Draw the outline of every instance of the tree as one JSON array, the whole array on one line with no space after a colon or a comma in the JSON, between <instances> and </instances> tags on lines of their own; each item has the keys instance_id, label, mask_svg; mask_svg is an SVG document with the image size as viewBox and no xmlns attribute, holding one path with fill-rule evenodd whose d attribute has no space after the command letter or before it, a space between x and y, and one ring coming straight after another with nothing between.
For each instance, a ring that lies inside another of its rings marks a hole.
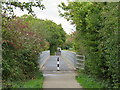
<instances>
[{"instance_id":1,"label":"tree","mask_svg":"<svg viewBox=\"0 0 120 90\"><path fill-rule=\"evenodd\" d=\"M19 2L16 0L14 1L7 1L1 2L2 4L2 17L6 17L6 16L10 18L13 17L15 17L13 8L20 8L22 11L27 10L28 11L28 15L29 14L35 15L33 10L32 7L38 7L43 10L45 8L43 4L42 5L41 0L37 0L33 2Z\"/></svg>"},{"instance_id":2,"label":"tree","mask_svg":"<svg viewBox=\"0 0 120 90\"><path fill-rule=\"evenodd\" d=\"M86 56L85 67L85 72L97 78L107 81L107 87L112 87L112 88L120 86L119 82L120 78L118 75L118 66L119 62L118 57L118 49L119 45L117 39L118 41L118 33L117 35L118 29L118 22L116 22L118 18L118 3L107 3L85 2L69 2L68 5L63 4L65 3L60 3L62 4L58 6L63 9L66 12L60 13L61 16L66 18L67 20L71 21L72 24L75 24L77 32L76 37L76 46L77 50L75 50L81 54L83 54Z\"/></svg>"},{"instance_id":3,"label":"tree","mask_svg":"<svg viewBox=\"0 0 120 90\"><path fill-rule=\"evenodd\" d=\"M73 33L69 35L67 33L66 38L66 40L64 44L63 44L61 48L64 49L68 50L73 49L74 49L74 45L75 33Z\"/></svg>"},{"instance_id":4,"label":"tree","mask_svg":"<svg viewBox=\"0 0 120 90\"><path fill-rule=\"evenodd\" d=\"M57 24L49 20L43 20L42 22L44 23L42 23L44 27L42 28L45 30L46 34L46 39L49 43L50 47L50 54L53 55L54 55L56 51L58 46L62 45L65 41L66 37L65 39L65 34L66 34L61 25L57 25Z\"/></svg>"},{"instance_id":5,"label":"tree","mask_svg":"<svg viewBox=\"0 0 120 90\"><path fill-rule=\"evenodd\" d=\"M45 50L47 50L49 49L49 45L52 52L55 53L57 46L63 44L63 43L65 40L65 33L62 28L61 25L58 25L53 22L49 20L44 20L38 19L30 15L24 15L21 17L17 17L8 21L2 29L2 51L3 63L2 61L3 69L3 87L6 88L12 87L12 83L10 82L15 82L17 79L18 81L22 80L22 81L31 79L35 78L35 75L38 70L39 72L38 63L38 57L39 53Z\"/></svg>"}]
</instances>

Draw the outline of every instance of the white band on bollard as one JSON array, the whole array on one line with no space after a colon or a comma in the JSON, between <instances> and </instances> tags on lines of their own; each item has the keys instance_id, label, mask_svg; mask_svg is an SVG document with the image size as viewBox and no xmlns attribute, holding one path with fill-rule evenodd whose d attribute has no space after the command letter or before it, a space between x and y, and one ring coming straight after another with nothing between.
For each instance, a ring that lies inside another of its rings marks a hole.
<instances>
[{"instance_id":1,"label":"white band on bollard","mask_svg":"<svg viewBox=\"0 0 120 90\"><path fill-rule=\"evenodd\" d=\"M59 67L57 67L57 71L59 71Z\"/></svg>"},{"instance_id":2,"label":"white band on bollard","mask_svg":"<svg viewBox=\"0 0 120 90\"><path fill-rule=\"evenodd\" d=\"M57 61L57 64L59 64L59 61Z\"/></svg>"}]
</instances>

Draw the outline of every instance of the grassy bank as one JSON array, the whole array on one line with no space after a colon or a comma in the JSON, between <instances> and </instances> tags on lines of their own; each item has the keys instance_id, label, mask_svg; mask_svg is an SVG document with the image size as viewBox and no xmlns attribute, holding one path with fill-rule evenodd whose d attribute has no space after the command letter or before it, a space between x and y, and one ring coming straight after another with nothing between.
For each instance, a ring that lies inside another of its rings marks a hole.
<instances>
[{"instance_id":1,"label":"grassy bank","mask_svg":"<svg viewBox=\"0 0 120 90\"><path fill-rule=\"evenodd\" d=\"M105 83L101 82L103 81L96 80L93 78L83 73L81 73L76 77L76 81L77 79L78 83L80 83L80 85L84 88L105 88Z\"/></svg>"},{"instance_id":2,"label":"grassy bank","mask_svg":"<svg viewBox=\"0 0 120 90\"><path fill-rule=\"evenodd\" d=\"M36 75L34 79L23 81L9 82L11 84L13 88L42 88L43 84L43 80L44 80L43 76L41 72L36 72Z\"/></svg>"}]
</instances>

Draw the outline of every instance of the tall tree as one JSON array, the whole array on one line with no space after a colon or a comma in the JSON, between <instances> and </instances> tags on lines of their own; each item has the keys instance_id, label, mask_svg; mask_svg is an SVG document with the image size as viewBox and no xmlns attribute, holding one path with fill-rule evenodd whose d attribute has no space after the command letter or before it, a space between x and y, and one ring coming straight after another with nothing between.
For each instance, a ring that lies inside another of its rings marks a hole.
<instances>
[{"instance_id":1,"label":"tall tree","mask_svg":"<svg viewBox=\"0 0 120 90\"><path fill-rule=\"evenodd\" d=\"M53 55L54 55L56 51L58 46L62 45L65 41L66 37L65 39L65 34L66 34L61 25L57 25L57 24L49 20L45 20L44 22L43 20L44 29L47 35L45 36L47 36L46 39L49 43L50 45L50 54Z\"/></svg>"},{"instance_id":2,"label":"tall tree","mask_svg":"<svg viewBox=\"0 0 120 90\"><path fill-rule=\"evenodd\" d=\"M82 49L83 51L82 55L83 53L86 57L85 66L85 72L94 76L95 77L100 78L108 82L108 86L106 87L118 87L120 86L119 82L120 78L117 73L118 73L118 62L119 64L118 55L118 47L119 45L117 39L118 41L118 21L117 23L118 15L118 3L106 3L86 2L69 2L68 5L63 4L65 3L60 3L62 4L58 6L63 9L65 12L59 14L69 20L74 24L76 25L77 34L76 35L76 46L78 50L77 51L81 53ZM114 62L114 66L113 64Z\"/></svg>"}]
</instances>

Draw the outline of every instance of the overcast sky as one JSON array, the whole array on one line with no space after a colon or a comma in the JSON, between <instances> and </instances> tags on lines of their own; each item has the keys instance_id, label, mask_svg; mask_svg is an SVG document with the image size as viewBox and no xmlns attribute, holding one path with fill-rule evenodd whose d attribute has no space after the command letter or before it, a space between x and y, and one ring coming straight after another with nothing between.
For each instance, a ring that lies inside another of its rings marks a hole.
<instances>
[{"instance_id":1,"label":"overcast sky","mask_svg":"<svg viewBox=\"0 0 120 90\"><path fill-rule=\"evenodd\" d=\"M41 19L47 19L51 20L56 23L58 24L62 24L63 29L69 34L70 33L74 31L75 29L75 27L74 26L69 23L71 22L69 22L65 19L64 18L59 16L58 7L58 3L59 5L62 1L63 2L67 3L67 0L43 0L42 2L45 6L46 9L42 10L40 10L40 9L35 7L35 8L32 9L34 10L37 17ZM15 9L15 14L18 16L22 16L23 14L27 14L26 10L25 12L20 11L22 10L17 9L16 11ZM26 1L30 1L28 0L17 0L19 1L23 1L21 2ZM32 1L34 0L30 0Z\"/></svg>"}]
</instances>

